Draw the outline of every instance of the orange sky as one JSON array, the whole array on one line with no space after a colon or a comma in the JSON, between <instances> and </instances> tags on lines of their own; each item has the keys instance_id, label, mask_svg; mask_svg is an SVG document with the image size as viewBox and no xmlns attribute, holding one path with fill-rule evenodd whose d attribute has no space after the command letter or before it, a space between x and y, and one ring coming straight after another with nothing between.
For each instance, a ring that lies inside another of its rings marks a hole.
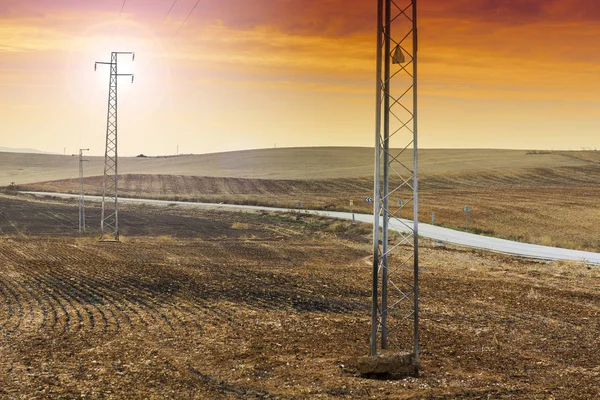
<instances>
[{"instance_id":1,"label":"orange sky","mask_svg":"<svg viewBox=\"0 0 600 400\"><path fill-rule=\"evenodd\" d=\"M126 0L122 12L123 0L22 0L0 2L0 147L30 147L47 151L75 153L79 147L90 147L92 154L103 155L108 79L107 69L93 70L94 61L109 61L111 51L136 51L134 64L123 57L119 72L135 72L135 84L121 79L119 90L119 147L121 155L176 153L199 153L250 148L302 146L372 146L374 141L375 16L376 0L201 0L185 24L181 25L197 0ZM600 147L600 3L596 0L420 0L420 147L566 148Z\"/></svg>"}]
</instances>

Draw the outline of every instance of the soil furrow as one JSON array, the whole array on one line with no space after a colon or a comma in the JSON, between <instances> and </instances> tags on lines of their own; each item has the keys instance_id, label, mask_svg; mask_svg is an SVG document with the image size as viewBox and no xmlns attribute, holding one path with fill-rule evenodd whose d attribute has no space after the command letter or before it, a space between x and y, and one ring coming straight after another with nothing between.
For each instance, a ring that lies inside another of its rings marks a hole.
<instances>
[{"instance_id":1,"label":"soil furrow","mask_svg":"<svg viewBox=\"0 0 600 400\"><path fill-rule=\"evenodd\" d=\"M61 332L63 334L67 333L72 327L75 333L80 331L84 320L78 309L72 305L69 299L64 297L55 295L55 292L61 292L57 288L53 287L51 282L48 282L44 277L45 274L39 271L32 270L28 267L22 266L23 271L27 273L29 279L34 281L41 294L45 295L52 299L55 306L52 306L52 310L56 324L53 328L61 323L61 315L64 319L64 321ZM71 315L67 307L68 306L73 309L77 318L77 324L74 328L71 323ZM59 316L59 310L63 312Z\"/></svg>"},{"instance_id":2,"label":"soil furrow","mask_svg":"<svg viewBox=\"0 0 600 400\"><path fill-rule=\"evenodd\" d=\"M89 302L91 299L99 314L100 312L106 331L112 325L111 320L115 325L115 331L119 331L121 327L121 320L125 320L125 326L132 327L131 320L117 299L106 291L99 290L99 285L95 282L90 283L87 277L81 275L74 278L78 283L73 286L80 295L78 298L81 302ZM56 275L61 276L64 280L68 276L67 272L60 272L57 268L54 271ZM106 312L110 313L110 318L106 317ZM95 304L101 304L97 307ZM116 313L113 309L116 309Z\"/></svg>"},{"instance_id":3,"label":"soil furrow","mask_svg":"<svg viewBox=\"0 0 600 400\"><path fill-rule=\"evenodd\" d=\"M90 286L81 282L81 276L73 275L69 275L66 271L62 271L61 265L55 265L51 267L53 277L58 278L59 285L64 287L64 291L70 294L71 297L86 310L90 308L98 314L102 323L102 332L108 331L112 325L111 320L115 325L116 331L120 330L120 324L119 319L113 310L115 308L114 304L110 302L106 303L106 297ZM110 314L111 318L107 317L106 312ZM41 268L49 268L47 267L41 266ZM95 317L93 317L95 322Z\"/></svg>"},{"instance_id":4,"label":"soil furrow","mask_svg":"<svg viewBox=\"0 0 600 400\"><path fill-rule=\"evenodd\" d=\"M22 311L22 305L21 305L18 297L7 282L0 278L0 290L5 301L7 308L6 319L0 327L3 331L7 332L11 332L15 329L18 328L18 324L20 324ZM12 322L16 324L16 328L8 328ZM16 316L16 322L13 322L15 318Z\"/></svg>"},{"instance_id":5,"label":"soil furrow","mask_svg":"<svg viewBox=\"0 0 600 400\"><path fill-rule=\"evenodd\" d=\"M61 298L72 308L77 316L78 322L78 330L83 329L88 329L94 332L97 323L94 311L101 315L101 311L94 304L91 308L88 303L84 302L72 292L77 292L75 287L69 282L64 281L58 276L53 273L55 271L46 272L42 270L48 270L48 266L38 266L39 276L41 276L47 286L51 290L56 290ZM81 314L85 313L86 318ZM86 319L89 323L86 325Z\"/></svg>"}]
</instances>

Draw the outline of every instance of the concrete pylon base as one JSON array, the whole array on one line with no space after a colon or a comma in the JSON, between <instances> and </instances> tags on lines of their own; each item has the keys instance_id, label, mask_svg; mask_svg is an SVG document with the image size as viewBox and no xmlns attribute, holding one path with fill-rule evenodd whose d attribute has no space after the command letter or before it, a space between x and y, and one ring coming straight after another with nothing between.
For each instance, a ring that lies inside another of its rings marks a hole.
<instances>
[{"instance_id":1,"label":"concrete pylon base","mask_svg":"<svg viewBox=\"0 0 600 400\"><path fill-rule=\"evenodd\" d=\"M418 377L419 371L419 366L415 361L413 353L394 353L389 352L371 356L367 356L358 358L356 363L358 372L364 377L373 378L393 378Z\"/></svg>"}]
</instances>

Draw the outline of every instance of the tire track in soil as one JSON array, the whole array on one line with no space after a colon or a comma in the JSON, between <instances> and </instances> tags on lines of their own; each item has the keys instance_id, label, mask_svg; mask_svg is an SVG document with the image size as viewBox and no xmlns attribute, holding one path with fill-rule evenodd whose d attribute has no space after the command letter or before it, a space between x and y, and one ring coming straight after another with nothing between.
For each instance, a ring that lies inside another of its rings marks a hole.
<instances>
[{"instance_id":1,"label":"tire track in soil","mask_svg":"<svg viewBox=\"0 0 600 400\"><path fill-rule=\"evenodd\" d=\"M215 279L215 273L219 276L228 277L228 275L223 273L220 268L212 265L198 265L201 259L205 259L205 254L211 254L213 258L223 259L226 263L229 257L236 257L231 253L240 252L247 254L256 251L261 257L265 255L260 251L238 242L228 243L228 252L222 252L222 241L218 240L213 242L204 242L202 243L206 248L199 260L195 263L176 264L172 263L156 264L158 267L163 265L171 269L186 268L191 268L195 270L201 270L210 274L212 279ZM210 318L209 320L213 326L218 326L218 322L226 322L231 326L235 326L239 327L243 325L228 309L212 305L209 301L201 298L194 298L193 306L186 308L195 314L199 312ZM176 258L189 257L190 254L188 246L183 247L175 245L163 248L162 251L169 255L175 255ZM265 309L274 308L276 307L261 299L257 299L257 303ZM194 243L194 253L198 251L198 243ZM183 254L179 253L183 250Z\"/></svg>"},{"instance_id":2,"label":"tire track in soil","mask_svg":"<svg viewBox=\"0 0 600 400\"><path fill-rule=\"evenodd\" d=\"M74 333L78 333L81 329L84 319L79 310L71 304L69 300L63 297L56 297L53 286L45 280L43 274L36 271L32 271L27 267L21 266L25 272L29 273L29 279L30 279L36 282L41 293L52 299L55 306L52 306L52 311L55 317L56 323L52 328L55 329L60 323L62 319L59 315L59 311L62 311L62 315L64 318L63 326L61 332L63 334L67 333L72 326L71 321L71 314L67 309L66 305L73 309L77 319L77 325L74 329Z\"/></svg>"},{"instance_id":3,"label":"tire track in soil","mask_svg":"<svg viewBox=\"0 0 600 400\"><path fill-rule=\"evenodd\" d=\"M72 295L69 287L51 274L43 271L48 268L46 264L40 266L38 262L31 262L21 266L22 270L29 273L29 278L36 280L42 292L53 298L63 312L65 319L65 325L62 331L64 334L72 327L75 333L79 333L86 326L85 322L86 318L91 329L93 331L96 324L95 317L91 310L83 305L80 307L77 306L82 304ZM73 327L70 323L72 319L71 314L68 309L72 309L77 321L77 325ZM35 265L35 269L29 266L31 264ZM82 310L86 317L82 316Z\"/></svg>"},{"instance_id":4,"label":"tire track in soil","mask_svg":"<svg viewBox=\"0 0 600 400\"><path fill-rule=\"evenodd\" d=\"M19 229L17 227L13 221L7 216L2 212L0 212L0 217L4 217L12 229L14 230L14 234L16 234L22 238L27 238L27 236ZM5 232L3 229L2 233L5 234L10 234L9 232Z\"/></svg>"},{"instance_id":5,"label":"tire track in soil","mask_svg":"<svg viewBox=\"0 0 600 400\"><path fill-rule=\"evenodd\" d=\"M42 312L42 322L38 329L45 328L49 320L49 326L53 331L58 323L59 316L56 307L52 305L52 301L47 297L43 299L34 289L31 285L18 284L14 282L10 283L7 280L5 283L13 298L18 307L19 320L16 326L11 333L17 330L24 320L24 315L22 298L27 296L23 295L24 291L32 298L34 298ZM24 263L18 257L14 250L16 244L7 249L0 246L0 255L4 260L3 264L6 266L10 265L14 267ZM15 271L21 278L22 276L19 272ZM31 305L31 300L26 300ZM6 253L10 250L10 254Z\"/></svg>"},{"instance_id":6,"label":"tire track in soil","mask_svg":"<svg viewBox=\"0 0 600 400\"><path fill-rule=\"evenodd\" d=\"M109 291L103 289L103 287L93 280L84 275L79 275L74 278L72 275L68 275L70 268L65 268L65 271L61 272L55 269L55 273L65 279L74 279L82 286L86 289L81 288L78 290L82 293L82 297L87 299L91 297L96 302L102 305L104 309L110 313L116 326L115 332L119 331L122 326L121 320L124 320L124 325L131 329L134 326L129 315L125 310L125 308L130 309L132 313L137 315L143 325L147 325L147 322L141 318L135 309L131 307L125 302L120 301L117 297L113 296ZM114 312L113 308L117 310L119 315ZM110 322L107 323L110 327Z\"/></svg>"},{"instance_id":7,"label":"tire track in soil","mask_svg":"<svg viewBox=\"0 0 600 400\"><path fill-rule=\"evenodd\" d=\"M7 282L0 280L0 290L2 293L6 303L7 307L7 317L0 327L4 332L10 333L14 332L20 326L22 318L23 312L22 304L20 303L19 299L15 294L15 293ZM7 328L15 318L15 312L16 314L16 322L12 322L16 325L11 328ZM13 301L11 301L9 297L12 297Z\"/></svg>"},{"instance_id":8,"label":"tire track in soil","mask_svg":"<svg viewBox=\"0 0 600 400\"><path fill-rule=\"evenodd\" d=\"M121 278L114 281L118 284L120 288L126 289L126 294L123 294L123 297L133 304L140 304L143 306L142 310L149 314L153 320L157 322L162 321L170 330L175 331L177 330L169 317L164 313L166 312L172 314L178 325L187 333L187 329L186 325L178 314L172 310L168 308L163 313L161 305L170 305L173 307L172 303L164 301L162 304L153 298L157 294L150 291L142 289L140 286L136 286L129 283L123 278ZM142 293L143 297L139 295L135 293Z\"/></svg>"},{"instance_id":9,"label":"tire track in soil","mask_svg":"<svg viewBox=\"0 0 600 400\"><path fill-rule=\"evenodd\" d=\"M152 299L156 294L148 292L145 296L141 296L135 293L140 292L139 286L127 284L123 279L114 279L114 275L106 271L106 265L103 265L104 268L94 268L93 272L99 279L85 277L86 281L90 282L90 286L92 286L99 290L106 296L113 300L113 304L116 308L116 303L120 303L134 313L143 325L149 326L148 318L157 323L164 323L170 329L175 332L176 328L167 314L160 309L162 304ZM185 328L185 324L177 313L167 308L166 313L172 314L181 326ZM126 293L121 290L115 290L116 286L120 289L126 289ZM127 319L131 320L128 315ZM141 307L135 307L141 305Z\"/></svg>"},{"instance_id":10,"label":"tire track in soil","mask_svg":"<svg viewBox=\"0 0 600 400\"><path fill-rule=\"evenodd\" d=\"M173 331L177 330L169 317L160 308L161 304L152 299L153 293L150 293L145 296L140 296L134 293L140 291L138 287L132 285L126 286L122 279L114 279L114 275L106 271L107 264L103 264L103 268L96 268L91 264L89 264L93 270L89 271L100 279L87 278L88 281L92 282L94 287L101 291L110 298L114 300L112 304L116 309L116 303L120 302L137 315L144 326L148 326L151 324L146 320L150 319L155 323L161 323ZM172 310L167 310L166 312L174 315L174 317L183 328L185 325L178 315L172 312ZM126 293L115 290L115 287L128 289ZM131 321L131 317L127 316L127 320Z\"/></svg>"},{"instance_id":11,"label":"tire track in soil","mask_svg":"<svg viewBox=\"0 0 600 400\"><path fill-rule=\"evenodd\" d=\"M202 299L194 299L194 301L189 307L179 302L176 303L167 298L163 298L164 302L168 304L175 309L184 309L187 314L198 316L199 313L208 318L208 319L204 321L209 323L215 327L219 326L219 322L227 322L231 326L241 326L242 324L237 321L231 312L214 306ZM157 294L141 285L132 285L128 282L124 282L129 286L146 293L150 297L155 297ZM168 264L153 264L153 266L164 266L174 267L174 265ZM201 327L203 325L196 323L196 325Z\"/></svg>"},{"instance_id":12,"label":"tire track in soil","mask_svg":"<svg viewBox=\"0 0 600 400\"><path fill-rule=\"evenodd\" d=\"M132 267L133 275L122 276L122 266L124 261L103 263L97 251L92 255L76 246L69 245L68 249L55 248L56 242L33 243L18 240L18 246L12 245L8 249L0 244L0 259L5 258L19 267L24 283L2 281L2 293L7 293L5 301L10 310L3 328L10 326L11 331L17 331L27 320L38 321L37 329L61 330L63 334L67 332L77 333L82 330L118 331L124 326L131 328L138 323L145 326L157 323L172 331L187 331L190 325L201 328L207 324L217 326L226 321L231 325L240 325L230 312L203 300L189 300L181 297L166 295L162 292L146 288L143 283L137 283L135 273L148 267L148 263L124 262ZM78 265L90 265L83 274ZM41 324L37 318L40 311L42 316ZM149 263L152 267L156 267L156 263Z\"/></svg>"},{"instance_id":13,"label":"tire track in soil","mask_svg":"<svg viewBox=\"0 0 600 400\"><path fill-rule=\"evenodd\" d=\"M42 216L45 216L52 220L57 222L59 227L70 229L74 229L74 227L71 221L63 216L58 215L55 213L51 211L46 211L48 212L44 212ZM58 227L55 227L55 230L59 231ZM66 220L68 222L62 222Z\"/></svg>"},{"instance_id":14,"label":"tire track in soil","mask_svg":"<svg viewBox=\"0 0 600 400\"><path fill-rule=\"evenodd\" d=\"M66 333L72 325L70 325L71 317L70 313L65 305L72 309L77 319L77 324L74 329L76 334L86 326L84 320L87 319L90 329L94 330L96 323L96 318L93 312L93 308L95 309L100 318L104 323L104 331L108 326L108 322L103 312L97 307L93 307L91 309L81 302L72 294L73 290L78 291L73 285L66 284L62 279L58 279L51 273L45 272L56 258L46 250L45 246L37 246L33 248L27 244L22 245L18 252L25 260L21 260L20 268L28 273L30 279L34 279L40 286L44 293L53 298L64 314L65 318L65 324L62 332ZM49 259L51 263L40 263L44 259ZM88 318L83 318L82 311L86 316ZM40 257L43 253L44 257Z\"/></svg>"},{"instance_id":15,"label":"tire track in soil","mask_svg":"<svg viewBox=\"0 0 600 400\"><path fill-rule=\"evenodd\" d=\"M161 302L153 299L158 295L151 290L144 288L142 284L135 284L131 283L131 276L115 278L118 274L112 274L111 268L116 272L120 272L119 266L123 263L119 263L114 269L114 261L104 260L107 263L102 263L103 268L96 268L92 266L94 274L100 278L99 280L94 280L94 285L103 287L113 291L115 287L119 287L121 290L120 294L131 304L141 304L146 311L155 322L159 317L171 329L175 331L176 329L171 322L168 316L160 310L161 306L166 305L169 307L166 312L170 313L177 322L180 327L187 332L187 326L189 323L182 320L182 316L196 315L201 314L201 318L195 318L193 324L197 327L202 328L201 319L203 323L209 323L215 327L219 325L217 320L222 320L222 312L217 311L207 303L199 304L197 300L193 306L188 306L180 302L163 297ZM131 267L131 271L136 272L144 269L148 264L137 261L130 261L126 263ZM95 249L79 248L81 252L97 259L102 258L103 254ZM231 317L227 319L231 322L236 322ZM154 263L148 263L153 266L158 266ZM144 295L140 297L136 292ZM109 258L114 258L113 253ZM127 295L121 292L126 291Z\"/></svg>"},{"instance_id":16,"label":"tire track in soil","mask_svg":"<svg viewBox=\"0 0 600 400\"><path fill-rule=\"evenodd\" d=\"M167 316L154 305L160 304L150 298L151 294L144 296L138 296L135 292L140 290L134 286L128 287L122 283L122 279L111 279L107 274L97 274L101 279L96 283L106 290L114 290L110 287L119 287L119 289L128 289L126 292L119 290L117 293L126 300L125 301L135 306L139 307L139 314L145 321L146 319L143 315L147 315L153 322L163 324L169 329L174 331L176 330Z\"/></svg>"},{"instance_id":17,"label":"tire track in soil","mask_svg":"<svg viewBox=\"0 0 600 400\"><path fill-rule=\"evenodd\" d=\"M139 296L133 293L140 291L138 286L128 285L121 279L116 280L110 275L96 272L96 275L102 279L99 280L86 277L80 277L90 282L90 286L94 287L101 291L114 300L130 310L135 314L143 325L148 326L149 322L147 320L149 316L155 322L159 322L161 318L171 329L175 330L175 328L167 316L160 309L156 307L162 305L158 302L151 299L152 292L146 296ZM115 287L123 288L127 289L127 294L122 291L115 291ZM140 305L144 306L138 309L131 305ZM185 324L176 316L182 326ZM169 314L174 311L168 310ZM143 314L147 314L146 318Z\"/></svg>"},{"instance_id":18,"label":"tire track in soil","mask_svg":"<svg viewBox=\"0 0 600 400\"><path fill-rule=\"evenodd\" d=\"M179 308L183 309L186 313L196 316L203 316L209 318L204 320L215 327L220 326L219 322L225 322L232 326L242 326L242 324L237 321L231 312L215 306L203 299L198 298L194 298L195 300L187 305L179 302L175 303L173 301L165 299L171 306L177 309ZM175 269L183 266L179 265L166 263L167 264L153 264L154 266L167 267L171 269ZM196 326L202 326L196 322ZM146 290L147 292L152 293L151 291Z\"/></svg>"},{"instance_id":19,"label":"tire track in soil","mask_svg":"<svg viewBox=\"0 0 600 400\"><path fill-rule=\"evenodd\" d=\"M94 314L94 312L99 315L99 320L103 321L101 332L105 332L109 330L110 323L105 313L97 304L102 304L102 299L84 290L77 285L77 280L72 277L59 272L60 264L56 265L46 265L38 266L38 269L48 268L51 267L51 273L46 275L50 277L52 281L57 282L52 286L64 289L63 292L68 293L68 296L85 311L88 316L88 320L90 320L91 330L94 330L98 319ZM113 311L108 309L112 315L118 332L120 324Z\"/></svg>"},{"instance_id":20,"label":"tire track in soil","mask_svg":"<svg viewBox=\"0 0 600 400\"><path fill-rule=\"evenodd\" d=\"M46 324L48 323L49 315L49 303L42 301L41 297L33 290L28 286L23 286L28 293L36 302L39 310L41 310L42 316L42 320L38 327L33 328L41 330L46 329ZM30 305L31 307L31 302ZM33 323L33 318L32 321Z\"/></svg>"},{"instance_id":21,"label":"tire track in soil","mask_svg":"<svg viewBox=\"0 0 600 400\"><path fill-rule=\"evenodd\" d=\"M0 262L3 267L5 280L0 280L0 284L5 288L2 291L7 305L8 315L7 321L1 326L6 333L12 333L20 328L24 323L35 329L41 329L45 327L48 320L48 308L32 288L26 285L19 285L14 280L10 281L12 277L21 278L22 276L19 272L15 270L13 261L7 256L5 251L0 251ZM13 327L9 329L7 327L10 323L11 317L16 317L17 321ZM10 298L14 299L11 302Z\"/></svg>"},{"instance_id":22,"label":"tire track in soil","mask_svg":"<svg viewBox=\"0 0 600 400\"><path fill-rule=\"evenodd\" d=\"M14 291L7 286L6 287L11 293L12 296L17 304L21 314L17 326L7 333L11 333L18 329L20 325L29 321L31 324L30 328L37 330L46 328L49 318L49 308L47 302L43 302L41 298L36 293L32 288L27 285L13 285L16 290L21 292L25 291L26 295L17 296ZM23 302L27 303L27 306L29 318L25 318L25 312L23 309ZM37 319L36 311L39 311L41 315L41 320L38 324L34 323ZM8 286L8 283L0 281L0 284L3 283ZM32 303L36 302L37 306ZM20 300L25 297L25 300Z\"/></svg>"}]
</instances>

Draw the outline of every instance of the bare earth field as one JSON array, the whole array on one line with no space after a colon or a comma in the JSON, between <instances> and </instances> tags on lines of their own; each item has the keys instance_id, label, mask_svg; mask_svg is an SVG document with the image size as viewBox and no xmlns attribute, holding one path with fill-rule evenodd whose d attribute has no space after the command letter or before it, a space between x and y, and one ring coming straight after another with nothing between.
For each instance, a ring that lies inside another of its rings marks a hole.
<instances>
[{"instance_id":1,"label":"bare earth field","mask_svg":"<svg viewBox=\"0 0 600 400\"><path fill-rule=\"evenodd\" d=\"M472 232L531 243L600 252L600 209L596 201L600 196L600 151L539 153L511 150L422 150L420 157L420 221L431 222L431 215L435 213L435 223L457 229L465 229L464 205L470 205L469 227ZM133 160L149 168L143 173L124 173L119 182L121 196L259 205L296 208L299 201L303 208L350 211L350 199L354 202L353 209L357 212L372 213L371 205L363 200L372 196L372 149L317 148L264 150L162 159ZM25 189L79 193L78 179L64 179L20 185ZM86 178L86 193L101 194L102 177ZM391 202L410 199L410 193L396 193ZM125 159L123 170L131 169L130 159ZM238 166L239 177L231 177ZM407 210L400 214L408 217L412 213ZM173 175L167 171L179 171ZM229 169L218 169L227 165Z\"/></svg>"},{"instance_id":2,"label":"bare earth field","mask_svg":"<svg viewBox=\"0 0 600 400\"><path fill-rule=\"evenodd\" d=\"M422 377L399 380L369 380L356 376L352 358L367 354L370 305L370 228L364 226L290 214L279 215L202 211L172 206L159 208L124 206L121 214L123 243L100 243L93 236L76 234L77 208L72 202L38 201L19 196L0 196L0 399L104 398L108 399L191 398L227 399L232 398L297 399L329 398L442 399L599 399L600 354L597 350L600 330L600 269L569 263L547 263L450 248L426 242L421 252ZM91 205L88 213L90 226L97 225L98 209Z\"/></svg>"},{"instance_id":3,"label":"bare earth field","mask_svg":"<svg viewBox=\"0 0 600 400\"><path fill-rule=\"evenodd\" d=\"M135 157L119 157L119 173L124 174L152 174L238 178L304 180L350 178L373 178L374 153L372 148L328 147L311 148L289 148L253 150L195 155L139 158ZM495 171L535 168L577 167L600 161L599 152L556 152L548 154L528 155L524 150L453 149L424 149L419 152L421 174L432 174L462 173L472 171ZM0 152L0 187L14 182L18 185L30 183L78 177L78 156L11 153ZM97 176L103 173L104 157L86 157L90 161L85 164L86 176Z\"/></svg>"}]
</instances>

